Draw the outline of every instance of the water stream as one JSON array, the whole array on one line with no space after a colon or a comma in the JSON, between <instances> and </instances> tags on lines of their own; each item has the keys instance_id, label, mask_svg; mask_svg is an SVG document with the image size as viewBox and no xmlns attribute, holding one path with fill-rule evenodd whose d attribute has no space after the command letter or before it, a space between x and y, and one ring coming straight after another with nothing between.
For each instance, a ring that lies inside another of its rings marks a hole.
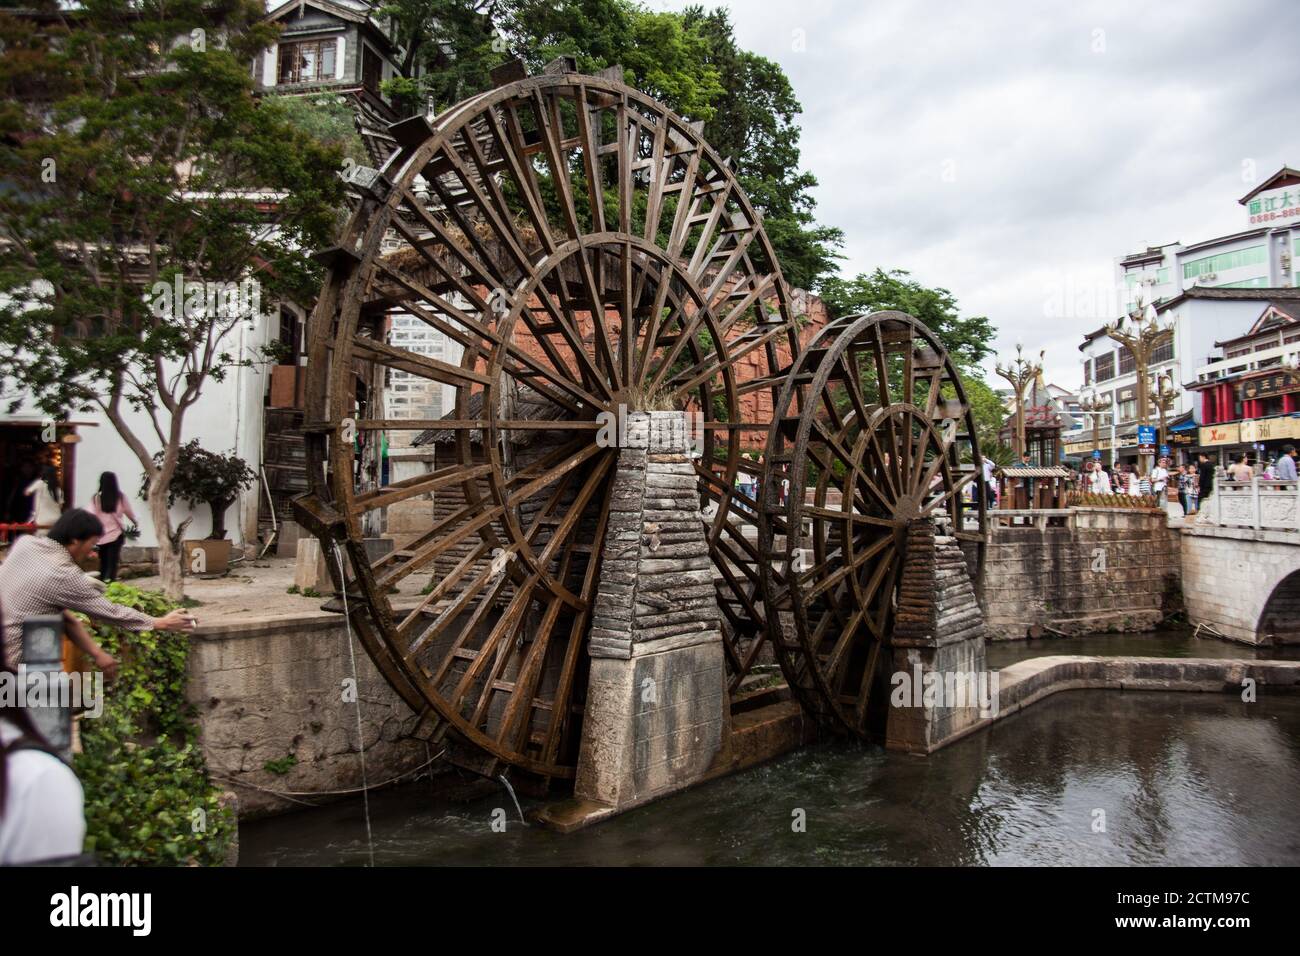
<instances>
[{"instance_id":1,"label":"water stream","mask_svg":"<svg viewBox=\"0 0 1300 956\"><path fill-rule=\"evenodd\" d=\"M640 808L577 834L563 835L521 824L504 789L468 803L449 802L428 780L371 795L376 862L381 865L732 865L736 864L951 865L1300 864L1300 695L1264 693L1251 705L1230 694L1087 691L1063 692L925 759L830 740L754 769ZM242 865L359 865L368 861L361 802L357 799L241 826ZM990 666L1002 667L1024 657L1060 653L1251 657L1252 649L1167 631L1150 635L1111 635L990 645ZM493 820L506 819L504 832L493 831Z\"/></svg>"}]
</instances>

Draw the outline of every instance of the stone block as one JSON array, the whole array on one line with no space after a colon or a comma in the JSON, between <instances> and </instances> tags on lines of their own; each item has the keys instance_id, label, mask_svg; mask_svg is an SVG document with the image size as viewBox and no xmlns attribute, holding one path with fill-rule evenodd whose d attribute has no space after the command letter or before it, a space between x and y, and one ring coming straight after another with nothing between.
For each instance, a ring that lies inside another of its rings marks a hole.
<instances>
[{"instance_id":1,"label":"stone block","mask_svg":"<svg viewBox=\"0 0 1300 956\"><path fill-rule=\"evenodd\" d=\"M278 527L276 541L276 556L281 558L294 557L297 553L299 539L305 537L303 530L297 522L292 520L283 520Z\"/></svg>"},{"instance_id":2,"label":"stone block","mask_svg":"<svg viewBox=\"0 0 1300 956\"><path fill-rule=\"evenodd\" d=\"M302 537L297 544L294 584L301 590L313 589L323 594L332 590L333 585L325 562L326 558L322 551L319 540L314 537Z\"/></svg>"}]
</instances>

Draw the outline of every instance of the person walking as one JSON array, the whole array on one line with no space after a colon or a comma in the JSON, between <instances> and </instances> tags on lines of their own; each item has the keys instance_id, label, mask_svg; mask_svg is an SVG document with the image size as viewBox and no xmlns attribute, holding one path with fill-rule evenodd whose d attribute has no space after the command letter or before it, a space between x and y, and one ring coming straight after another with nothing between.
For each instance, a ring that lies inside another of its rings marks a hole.
<instances>
[{"instance_id":1,"label":"person walking","mask_svg":"<svg viewBox=\"0 0 1300 956\"><path fill-rule=\"evenodd\" d=\"M101 474L98 493L92 498L91 513L99 519L105 530L97 545L100 563L100 579L106 583L117 580L121 550L125 541L125 529L122 518L129 518L132 523L138 523L129 501L120 491L115 472L107 471Z\"/></svg>"},{"instance_id":2,"label":"person walking","mask_svg":"<svg viewBox=\"0 0 1300 956\"><path fill-rule=\"evenodd\" d=\"M1249 463L1247 454L1243 453L1236 462L1231 465L1228 470L1230 480L1241 482L1250 482L1254 476L1253 469Z\"/></svg>"},{"instance_id":3,"label":"person walking","mask_svg":"<svg viewBox=\"0 0 1300 956\"><path fill-rule=\"evenodd\" d=\"M1293 482L1297 480L1296 449L1294 445L1288 444L1282 447L1282 454L1276 463L1275 473L1276 479L1280 481L1289 481Z\"/></svg>"},{"instance_id":4,"label":"person walking","mask_svg":"<svg viewBox=\"0 0 1300 956\"><path fill-rule=\"evenodd\" d=\"M1099 461L1094 460L1088 475L1088 489L1091 493L1108 495L1112 493L1112 487L1109 475Z\"/></svg>"},{"instance_id":5,"label":"person walking","mask_svg":"<svg viewBox=\"0 0 1300 956\"><path fill-rule=\"evenodd\" d=\"M1196 510L1199 511L1199 504L1208 500L1213 493L1215 477L1215 466L1210 460L1209 455L1203 452L1199 454L1199 462L1197 468L1197 503Z\"/></svg>"},{"instance_id":6,"label":"person walking","mask_svg":"<svg viewBox=\"0 0 1300 956\"><path fill-rule=\"evenodd\" d=\"M46 533L58 520L63 510L63 496L58 484L57 470L51 465L46 465L42 470L41 477L28 485L24 493L32 497L33 504L31 514L28 521L36 525L38 535Z\"/></svg>"},{"instance_id":7,"label":"person walking","mask_svg":"<svg viewBox=\"0 0 1300 956\"><path fill-rule=\"evenodd\" d=\"M1185 516L1193 511L1190 505L1192 477L1190 468L1185 465L1179 465L1176 477L1178 500Z\"/></svg>"},{"instance_id":8,"label":"person walking","mask_svg":"<svg viewBox=\"0 0 1300 956\"><path fill-rule=\"evenodd\" d=\"M180 608L158 618L107 600L93 581L77 565L91 554L104 531L101 521L85 509L72 509L59 518L46 536L24 536L12 548L0 568L0 615L3 619L3 660L11 669L19 665L22 648L22 623L27 617L64 614L72 610L135 631L155 630L192 631L196 621ZM94 641L84 627L68 629L68 638L108 673L117 663Z\"/></svg>"}]
</instances>

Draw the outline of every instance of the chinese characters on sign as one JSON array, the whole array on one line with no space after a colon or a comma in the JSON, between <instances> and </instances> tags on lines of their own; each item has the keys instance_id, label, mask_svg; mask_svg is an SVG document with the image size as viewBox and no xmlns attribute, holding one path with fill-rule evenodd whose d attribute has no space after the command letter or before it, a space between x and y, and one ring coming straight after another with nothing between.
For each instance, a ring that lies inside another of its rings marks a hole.
<instances>
[{"instance_id":1,"label":"chinese characters on sign","mask_svg":"<svg viewBox=\"0 0 1300 956\"><path fill-rule=\"evenodd\" d=\"M1263 377L1251 379L1241 382L1238 387L1240 400L1255 400L1294 391L1300 390L1300 373L1289 371L1282 371Z\"/></svg>"},{"instance_id":2,"label":"chinese characters on sign","mask_svg":"<svg viewBox=\"0 0 1300 956\"><path fill-rule=\"evenodd\" d=\"M1290 186L1260 194L1252 198L1247 204L1250 224L1255 225L1300 216L1300 187Z\"/></svg>"}]
</instances>

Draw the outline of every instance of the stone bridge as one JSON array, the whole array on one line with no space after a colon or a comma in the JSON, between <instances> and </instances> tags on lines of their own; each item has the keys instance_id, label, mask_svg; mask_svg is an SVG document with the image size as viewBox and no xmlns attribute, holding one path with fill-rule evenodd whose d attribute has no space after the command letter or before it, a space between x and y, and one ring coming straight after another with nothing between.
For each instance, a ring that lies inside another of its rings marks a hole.
<instances>
[{"instance_id":1,"label":"stone bridge","mask_svg":"<svg viewBox=\"0 0 1300 956\"><path fill-rule=\"evenodd\" d=\"M1229 639L1257 645L1300 644L1300 532L1254 528L1188 524L1184 529L1181 545L1183 599L1190 623L1207 625Z\"/></svg>"},{"instance_id":2,"label":"stone bridge","mask_svg":"<svg viewBox=\"0 0 1300 956\"><path fill-rule=\"evenodd\" d=\"M1225 481L1218 484L1213 495L1203 503L1199 520L1185 524L1181 549L1184 602L1191 623L1207 625L1230 639L1258 645L1295 644L1300 641L1300 483L1256 478L1249 481Z\"/></svg>"}]
</instances>

